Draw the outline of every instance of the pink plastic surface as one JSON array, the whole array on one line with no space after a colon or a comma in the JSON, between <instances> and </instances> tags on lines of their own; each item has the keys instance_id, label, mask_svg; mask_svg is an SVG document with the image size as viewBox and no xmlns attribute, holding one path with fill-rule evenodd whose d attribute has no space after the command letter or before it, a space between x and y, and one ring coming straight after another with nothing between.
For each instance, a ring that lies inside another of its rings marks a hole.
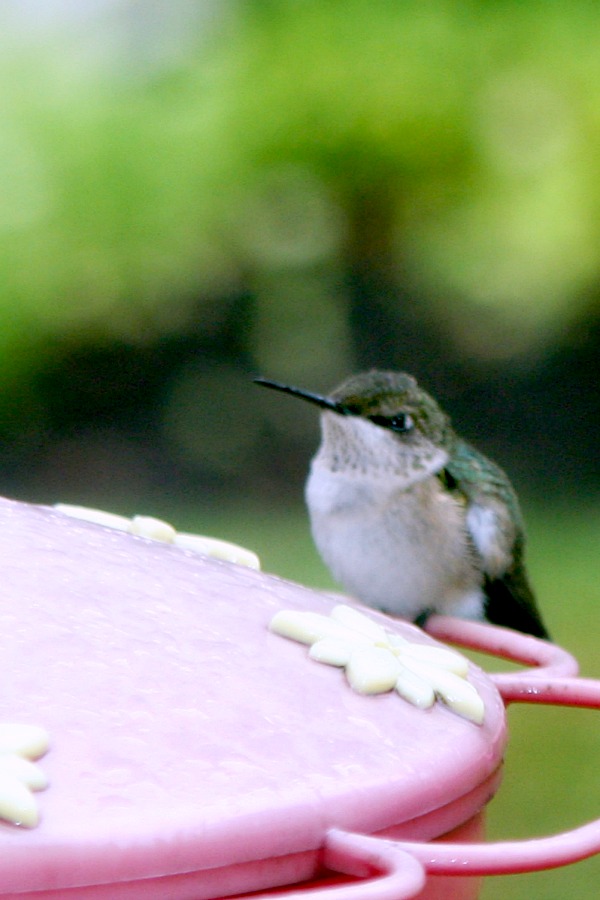
<instances>
[{"instance_id":1,"label":"pink plastic surface","mask_svg":"<svg viewBox=\"0 0 600 900\"><path fill-rule=\"evenodd\" d=\"M431 878L449 880L439 897L467 897L454 876L530 871L569 863L600 851L600 822L549 838L491 844L429 842L474 819L497 788L505 736L504 702L520 701L600 707L600 682L576 678L577 662L561 648L503 629L435 617L427 625L436 638L513 659L533 669L488 677L473 665L469 676L487 702L484 726L473 725L438 705L423 713L391 694L365 698L349 690L340 671L307 661L305 648L271 634L266 626L277 609L308 609L328 613L333 600L309 590L229 564L203 559L181 550L76 521L45 509L0 500L3 558L0 630L6 686L0 697L0 720L44 725L52 735L52 749L40 763L52 785L37 796L43 817L38 828L29 831L0 822L0 897L24 900L165 900L200 900L237 895L314 878L323 866L360 879L335 886L295 889L285 896L316 900L387 900L436 895ZM413 640L432 641L413 626L385 623Z\"/></svg>"},{"instance_id":2,"label":"pink plastic surface","mask_svg":"<svg viewBox=\"0 0 600 900\"><path fill-rule=\"evenodd\" d=\"M0 630L6 689L0 693L0 720L43 725L51 733L52 747L40 764L52 782L48 790L37 794L41 823L32 831L0 823L0 896L44 891L43 898L213 898L312 878L320 865L329 832L376 832L416 820L418 828L405 834L427 840L474 815L494 792L506 736L503 701L490 679L474 665L469 675L486 702L485 724L476 726L439 705L422 712L392 694L364 698L348 688L342 671L308 661L305 647L269 633L267 625L277 609L309 608L327 614L334 602L329 597L238 566L205 559L179 549L74 520L49 510L0 500L3 557ZM432 641L412 625L385 623L417 641Z\"/></svg>"},{"instance_id":3,"label":"pink plastic surface","mask_svg":"<svg viewBox=\"0 0 600 900\"><path fill-rule=\"evenodd\" d=\"M465 876L513 874L553 868L577 862L600 852L600 819L584 826L546 838L489 843L419 842L352 834L332 829L328 834L325 845L330 867L349 874L360 874L360 865L379 864L379 875L362 883L363 894L355 894L356 886L344 884L328 889L293 891L280 896L290 900L356 900L402 900L413 897L426 897L432 876L444 876L441 896L450 900L464 897L462 884ZM442 617L432 617L427 629L440 639L535 667L519 672L491 675L506 701L549 703L600 709L600 681L577 678L577 661L560 647L505 629ZM418 873L402 854L407 854L420 864L423 881L418 883Z\"/></svg>"}]
</instances>

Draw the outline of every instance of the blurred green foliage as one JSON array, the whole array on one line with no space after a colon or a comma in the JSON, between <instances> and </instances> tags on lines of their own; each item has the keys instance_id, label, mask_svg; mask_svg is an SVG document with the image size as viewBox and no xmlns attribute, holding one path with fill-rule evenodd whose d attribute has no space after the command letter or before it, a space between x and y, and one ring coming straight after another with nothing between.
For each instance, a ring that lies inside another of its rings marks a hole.
<instances>
[{"instance_id":1,"label":"blurred green foliage","mask_svg":"<svg viewBox=\"0 0 600 900\"><path fill-rule=\"evenodd\" d=\"M277 270L331 266L345 250L358 197L387 206L389 219L380 221L400 273L429 294L451 293L457 307L467 304L519 322L518 345L501 351L509 354L573 314L581 289L597 281L598 163L600 67L594 39L600 12L592 2L514 3L383 2L310 0L300 3L278 1L237 4L192 51L142 75L105 57L84 57L85 45L66 30L29 44L2 33L3 132L1 145L3 318L18 332L61 330L83 324L138 339L153 329L180 327L194 302L222 288L244 268L277 276Z\"/></svg>"},{"instance_id":2,"label":"blurred green foliage","mask_svg":"<svg viewBox=\"0 0 600 900\"><path fill-rule=\"evenodd\" d=\"M488 435L493 452L511 441L493 437L504 386L527 417L527 397L545 397L520 440L529 444L563 398L562 381L579 371L570 399L580 402L572 417L579 422L595 419L576 352L584 342L588 364L597 352L600 315L600 153L600 64L595 41L600 12L595 2L482 2L327 0L135 4L106 1L84 16L65 9L46 27L8 14L11 3L0 13L0 378L0 423L7 485L24 492L86 483L75 470L92 451L124 464L135 449L148 491L153 486L152 453L184 475L215 480L252 466L266 432L275 437L287 481L314 441L308 413L249 397L247 374L256 370L325 390L358 366L384 365L413 369L471 429ZM600 478L577 434L567 455L574 473L587 461L586 483ZM555 432L541 437L544 458L536 467L547 473ZM472 410L495 393L499 400L478 421ZM575 352L547 378L562 347Z\"/></svg>"}]
</instances>

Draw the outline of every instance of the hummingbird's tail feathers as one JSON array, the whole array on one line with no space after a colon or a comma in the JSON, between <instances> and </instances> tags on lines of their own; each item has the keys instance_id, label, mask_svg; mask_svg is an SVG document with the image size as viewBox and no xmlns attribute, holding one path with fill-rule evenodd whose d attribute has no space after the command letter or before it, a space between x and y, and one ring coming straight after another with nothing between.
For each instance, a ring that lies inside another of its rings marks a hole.
<instances>
[{"instance_id":1,"label":"hummingbird's tail feathers","mask_svg":"<svg viewBox=\"0 0 600 900\"><path fill-rule=\"evenodd\" d=\"M427 608L418 614L413 621L415 625L424 630L426 626L428 620L436 611L432 608Z\"/></svg>"},{"instance_id":2,"label":"hummingbird's tail feathers","mask_svg":"<svg viewBox=\"0 0 600 900\"><path fill-rule=\"evenodd\" d=\"M486 596L485 617L490 623L511 628L542 639L551 640L550 636L542 620L536 605L533 594L525 577L513 572L508 572L500 578L490 578L486 576L483 587Z\"/></svg>"}]
</instances>

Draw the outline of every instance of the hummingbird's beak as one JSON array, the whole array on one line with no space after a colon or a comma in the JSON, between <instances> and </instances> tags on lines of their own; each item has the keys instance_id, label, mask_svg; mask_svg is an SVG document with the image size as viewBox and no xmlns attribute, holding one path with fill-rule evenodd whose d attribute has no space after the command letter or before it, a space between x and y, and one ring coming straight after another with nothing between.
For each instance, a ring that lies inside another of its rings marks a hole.
<instances>
[{"instance_id":1,"label":"hummingbird's beak","mask_svg":"<svg viewBox=\"0 0 600 900\"><path fill-rule=\"evenodd\" d=\"M254 382L265 387L280 391L301 398L322 408L342 414L346 414L347 411L343 405L329 398L291 386L261 377L255 377Z\"/></svg>"}]
</instances>

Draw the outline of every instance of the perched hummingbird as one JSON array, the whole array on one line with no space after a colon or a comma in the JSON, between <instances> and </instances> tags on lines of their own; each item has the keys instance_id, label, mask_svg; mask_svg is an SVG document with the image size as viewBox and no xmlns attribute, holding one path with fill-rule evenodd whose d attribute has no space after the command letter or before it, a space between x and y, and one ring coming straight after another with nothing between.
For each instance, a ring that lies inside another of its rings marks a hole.
<instances>
[{"instance_id":1,"label":"perched hummingbird","mask_svg":"<svg viewBox=\"0 0 600 900\"><path fill-rule=\"evenodd\" d=\"M524 566L524 532L518 501L509 479L499 467L457 435L437 402L408 374L374 370L348 378L327 397L259 377L257 383L295 396L321 407L322 443L312 461L306 487L306 499L316 546L335 578L353 595L367 605L423 624L431 613L486 620L543 638L549 637L539 614Z\"/></svg>"}]
</instances>

